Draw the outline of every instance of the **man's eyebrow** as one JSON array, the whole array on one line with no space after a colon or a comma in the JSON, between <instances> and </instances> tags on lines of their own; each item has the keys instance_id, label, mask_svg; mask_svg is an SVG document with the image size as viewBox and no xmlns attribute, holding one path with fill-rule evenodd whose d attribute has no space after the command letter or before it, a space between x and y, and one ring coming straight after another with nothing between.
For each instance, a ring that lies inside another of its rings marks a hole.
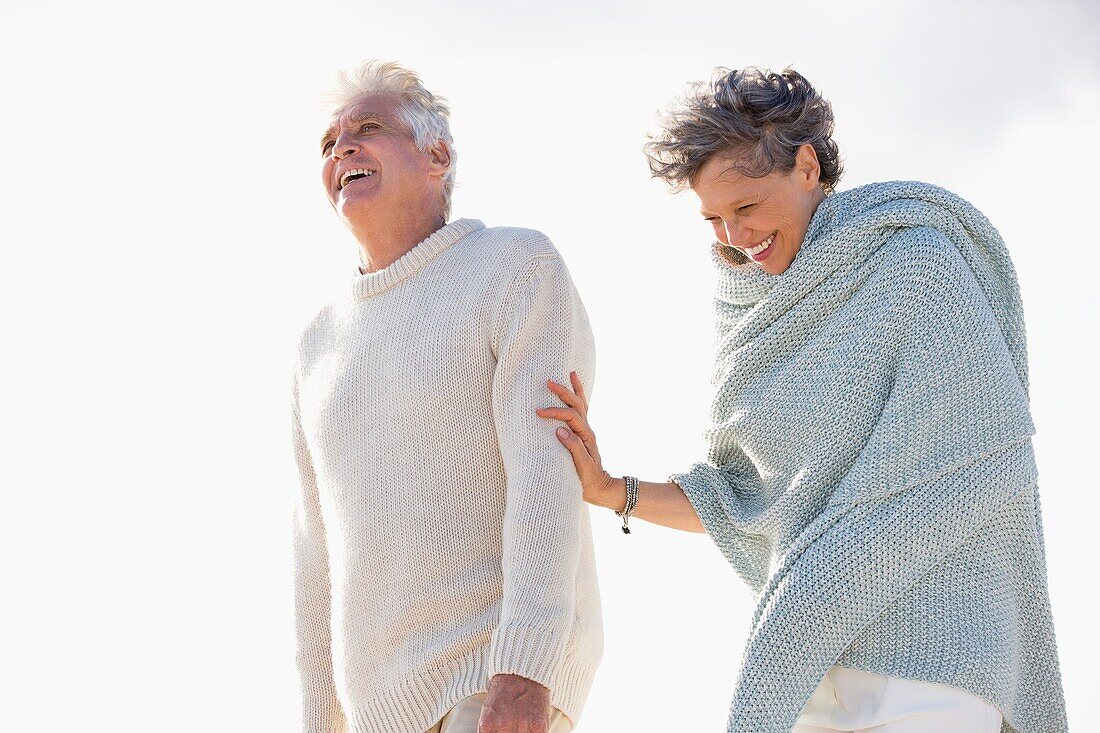
<instances>
[{"instance_id":1,"label":"man's eyebrow","mask_svg":"<svg viewBox=\"0 0 1100 733\"><path fill-rule=\"evenodd\" d=\"M347 119L350 122L354 122L361 123L370 121L381 122L385 120L383 116L376 113L358 113L350 115Z\"/></svg>"},{"instance_id":2,"label":"man's eyebrow","mask_svg":"<svg viewBox=\"0 0 1100 733\"><path fill-rule=\"evenodd\" d=\"M361 114L355 114L345 118L347 122L354 123L377 122L386 122L386 118L380 115L373 113L365 113ZM334 123L327 128L320 141L322 145L331 138L338 126L338 123Z\"/></svg>"}]
</instances>

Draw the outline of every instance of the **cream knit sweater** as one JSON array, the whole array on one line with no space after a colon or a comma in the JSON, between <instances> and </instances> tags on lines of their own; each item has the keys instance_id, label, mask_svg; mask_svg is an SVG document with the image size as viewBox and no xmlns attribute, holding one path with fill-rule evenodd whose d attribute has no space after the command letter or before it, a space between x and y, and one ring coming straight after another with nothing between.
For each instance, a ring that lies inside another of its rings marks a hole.
<instances>
[{"instance_id":1,"label":"cream knit sweater","mask_svg":"<svg viewBox=\"0 0 1100 733\"><path fill-rule=\"evenodd\" d=\"M591 385L595 356L587 316L560 256L546 236L532 230L486 227L477 220L461 219L446 225L384 270L353 277L348 295L323 308L301 334L293 380L293 443L300 476L294 523L298 663L303 694L303 732L423 733L463 698L484 691L495 673L519 674L550 687L552 702L577 723L602 651L602 625L588 514L570 455L553 436L557 424L537 417L535 407L555 402L545 380L565 381L573 368Z\"/></svg>"}]
</instances>

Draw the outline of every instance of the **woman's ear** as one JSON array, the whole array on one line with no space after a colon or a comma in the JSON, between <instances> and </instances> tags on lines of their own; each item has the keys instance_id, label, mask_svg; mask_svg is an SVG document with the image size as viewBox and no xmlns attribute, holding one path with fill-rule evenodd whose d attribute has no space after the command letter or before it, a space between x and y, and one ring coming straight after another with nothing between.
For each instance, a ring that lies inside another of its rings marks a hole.
<instances>
[{"instance_id":1,"label":"woman's ear","mask_svg":"<svg viewBox=\"0 0 1100 733\"><path fill-rule=\"evenodd\" d=\"M799 184L808 192L818 186L820 175L820 166L818 158L812 145L807 143L800 146L797 152L794 166Z\"/></svg>"}]
</instances>

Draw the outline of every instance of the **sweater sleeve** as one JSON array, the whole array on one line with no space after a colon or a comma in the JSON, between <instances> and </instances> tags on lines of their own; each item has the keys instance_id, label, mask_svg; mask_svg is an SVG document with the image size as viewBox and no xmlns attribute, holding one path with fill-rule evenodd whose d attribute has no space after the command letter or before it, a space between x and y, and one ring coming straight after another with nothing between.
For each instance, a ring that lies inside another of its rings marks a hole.
<instances>
[{"instance_id":1,"label":"sweater sleeve","mask_svg":"<svg viewBox=\"0 0 1100 733\"><path fill-rule=\"evenodd\" d=\"M301 687L301 730L305 733L339 733L346 730L346 723L336 695L332 668L330 618L330 592L327 549L315 473L302 426L298 398L298 376L296 372L292 395L292 445L299 476L299 486L293 506L294 585L296 624L296 661Z\"/></svg>"},{"instance_id":2,"label":"sweater sleeve","mask_svg":"<svg viewBox=\"0 0 1100 733\"><path fill-rule=\"evenodd\" d=\"M492 340L497 359L492 386L493 415L506 477L506 500L502 539L503 594L500 620L490 643L489 674L516 674L553 688L574 618L576 577L580 550L581 512L585 511L580 483L569 453L554 436L559 423L536 416L535 407L558 403L545 384L548 378L569 385L569 371L576 370L590 395L594 374L594 346L587 315L562 260L557 255L539 255L529 260L510 285L498 311Z\"/></svg>"},{"instance_id":3,"label":"sweater sleeve","mask_svg":"<svg viewBox=\"0 0 1100 733\"><path fill-rule=\"evenodd\" d=\"M672 475L668 478L683 490L704 528L738 575L752 588L757 589L763 586L772 547L768 538L747 531L734 520L737 515L737 504L759 489L759 478L742 452L738 460L728 465L720 466L710 462L697 462L686 472Z\"/></svg>"}]
</instances>

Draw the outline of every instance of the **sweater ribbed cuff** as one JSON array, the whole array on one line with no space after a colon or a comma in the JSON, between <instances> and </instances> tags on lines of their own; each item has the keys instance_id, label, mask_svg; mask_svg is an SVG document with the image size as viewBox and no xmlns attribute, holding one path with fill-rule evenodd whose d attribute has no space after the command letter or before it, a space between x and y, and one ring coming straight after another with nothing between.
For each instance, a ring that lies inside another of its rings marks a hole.
<instances>
[{"instance_id":1,"label":"sweater ribbed cuff","mask_svg":"<svg viewBox=\"0 0 1100 733\"><path fill-rule=\"evenodd\" d=\"M551 688L560 670L564 656L565 636L552 630L518 626L502 626L497 629L493 636L489 651L489 680L496 674L512 674L521 676Z\"/></svg>"},{"instance_id":2,"label":"sweater ribbed cuff","mask_svg":"<svg viewBox=\"0 0 1100 733\"><path fill-rule=\"evenodd\" d=\"M491 678L489 667L489 647L483 647L468 656L445 663L442 668L434 667L409 670L406 677L393 687L378 691L374 697L347 710L348 730L357 733L370 733L396 731L424 731L429 729L458 702L480 692L486 692ZM575 726L581 715L599 663L599 656L586 646L572 656L566 655L550 687L552 705L562 710Z\"/></svg>"}]
</instances>

